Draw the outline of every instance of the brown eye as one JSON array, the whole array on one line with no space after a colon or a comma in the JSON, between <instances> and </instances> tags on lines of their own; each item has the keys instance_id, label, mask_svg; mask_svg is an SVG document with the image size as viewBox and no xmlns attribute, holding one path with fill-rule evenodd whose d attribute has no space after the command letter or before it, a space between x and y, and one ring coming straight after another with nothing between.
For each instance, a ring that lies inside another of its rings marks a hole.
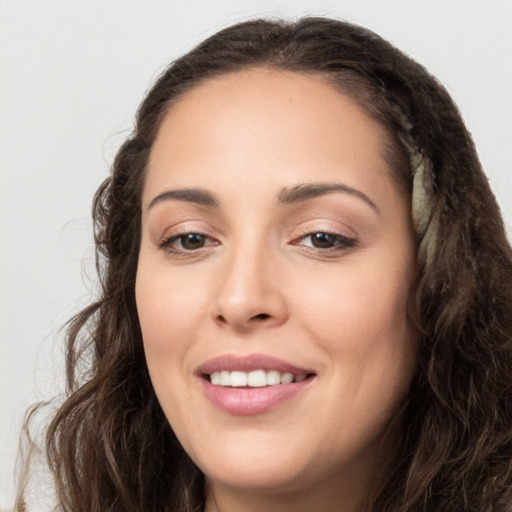
<instances>
[{"instance_id":1,"label":"brown eye","mask_svg":"<svg viewBox=\"0 0 512 512\"><path fill-rule=\"evenodd\" d=\"M310 235L311 243L313 247L325 249L328 248L333 247L336 242L337 236L330 233L321 232Z\"/></svg>"},{"instance_id":2,"label":"brown eye","mask_svg":"<svg viewBox=\"0 0 512 512\"><path fill-rule=\"evenodd\" d=\"M356 245L356 240L352 239L340 234L325 232L312 232L300 238L300 244L311 249L315 249L327 251L330 250L341 250L350 248Z\"/></svg>"},{"instance_id":3,"label":"brown eye","mask_svg":"<svg viewBox=\"0 0 512 512\"><path fill-rule=\"evenodd\" d=\"M161 249L171 253L184 253L197 251L203 248L214 245L218 245L218 242L205 234L190 232L192 233L185 233L171 236L163 239L159 245Z\"/></svg>"},{"instance_id":4,"label":"brown eye","mask_svg":"<svg viewBox=\"0 0 512 512\"><path fill-rule=\"evenodd\" d=\"M206 238L205 236L197 233L190 233L181 236L177 241L179 241L183 249L188 250L193 250L202 248L205 244Z\"/></svg>"}]
</instances>

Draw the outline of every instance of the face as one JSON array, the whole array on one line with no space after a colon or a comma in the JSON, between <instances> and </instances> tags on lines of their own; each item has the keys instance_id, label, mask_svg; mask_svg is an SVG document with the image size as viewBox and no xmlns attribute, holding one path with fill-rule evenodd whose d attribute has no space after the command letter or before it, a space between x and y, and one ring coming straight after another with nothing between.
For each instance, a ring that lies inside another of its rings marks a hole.
<instances>
[{"instance_id":1,"label":"face","mask_svg":"<svg viewBox=\"0 0 512 512\"><path fill-rule=\"evenodd\" d=\"M407 196L400 190L385 159L386 131L356 104L316 77L256 68L214 79L192 90L172 107L161 127L151 153L143 196L142 237L136 285L136 299L151 380L162 408L180 442L205 475L211 489L285 492L343 481L359 484L369 475L387 429L406 393L415 368L416 348L405 311L414 272L414 242Z\"/></svg>"}]
</instances>

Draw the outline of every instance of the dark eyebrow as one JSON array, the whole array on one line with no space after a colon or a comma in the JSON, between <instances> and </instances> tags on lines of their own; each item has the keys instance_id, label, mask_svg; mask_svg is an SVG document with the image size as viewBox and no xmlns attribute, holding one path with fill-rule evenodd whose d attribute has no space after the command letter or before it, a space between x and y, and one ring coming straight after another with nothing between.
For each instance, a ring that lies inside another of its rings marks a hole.
<instances>
[{"instance_id":1,"label":"dark eyebrow","mask_svg":"<svg viewBox=\"0 0 512 512\"><path fill-rule=\"evenodd\" d=\"M200 205L214 207L218 207L220 203L216 196L207 190L196 188L178 189L165 191L152 199L147 208L148 210L160 202L171 199L195 203Z\"/></svg>"},{"instance_id":2,"label":"dark eyebrow","mask_svg":"<svg viewBox=\"0 0 512 512\"><path fill-rule=\"evenodd\" d=\"M278 204L286 205L304 201L321 196L334 192L342 192L356 197L362 200L373 209L376 213L380 214L380 210L370 198L360 191L343 184L335 183L313 183L311 184L301 184L290 188L286 187L282 189L277 198Z\"/></svg>"}]
</instances>

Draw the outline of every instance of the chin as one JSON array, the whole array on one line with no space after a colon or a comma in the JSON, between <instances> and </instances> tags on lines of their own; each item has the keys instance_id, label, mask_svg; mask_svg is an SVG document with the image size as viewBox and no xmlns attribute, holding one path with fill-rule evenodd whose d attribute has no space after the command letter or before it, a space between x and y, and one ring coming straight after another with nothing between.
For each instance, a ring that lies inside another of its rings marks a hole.
<instances>
[{"instance_id":1,"label":"chin","mask_svg":"<svg viewBox=\"0 0 512 512\"><path fill-rule=\"evenodd\" d=\"M233 464L224 464L224 467L217 467L211 471L205 472L206 481L225 487L251 492L252 491L260 493L286 493L296 491L304 488L306 482L310 483L303 473L295 467L277 463L259 463L255 465L251 465L251 461L240 461Z\"/></svg>"},{"instance_id":2,"label":"chin","mask_svg":"<svg viewBox=\"0 0 512 512\"><path fill-rule=\"evenodd\" d=\"M195 462L205 475L206 480L226 487L258 491L266 490L270 492L285 492L304 485L303 479L308 472L308 455L294 443L281 440L276 443L268 439L264 440L256 438L264 437L261 432L251 436L231 436L231 442L224 444L218 443L213 450L202 451L200 458L193 457ZM248 438L253 440L248 442Z\"/></svg>"}]
</instances>

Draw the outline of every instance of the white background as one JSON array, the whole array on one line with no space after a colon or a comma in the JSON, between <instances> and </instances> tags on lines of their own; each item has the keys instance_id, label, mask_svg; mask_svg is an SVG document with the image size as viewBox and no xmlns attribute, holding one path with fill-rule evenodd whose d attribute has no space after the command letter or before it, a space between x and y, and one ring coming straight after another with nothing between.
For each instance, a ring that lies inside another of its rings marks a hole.
<instances>
[{"instance_id":1,"label":"white background","mask_svg":"<svg viewBox=\"0 0 512 512\"><path fill-rule=\"evenodd\" d=\"M4 0L0 2L0 488L0 508L7 511L14 497L13 470L18 435L24 411L33 401L48 398L62 387L62 336L59 331L65 321L87 303L94 281L90 209L93 193L104 178L117 148L132 126L132 117L148 85L166 64L215 31L234 22L257 16L296 16L315 14L339 17L373 29L421 62L445 84L459 105L501 205L509 230L512 225L512 143L512 0L166 0L30 0Z\"/></svg>"}]
</instances>

